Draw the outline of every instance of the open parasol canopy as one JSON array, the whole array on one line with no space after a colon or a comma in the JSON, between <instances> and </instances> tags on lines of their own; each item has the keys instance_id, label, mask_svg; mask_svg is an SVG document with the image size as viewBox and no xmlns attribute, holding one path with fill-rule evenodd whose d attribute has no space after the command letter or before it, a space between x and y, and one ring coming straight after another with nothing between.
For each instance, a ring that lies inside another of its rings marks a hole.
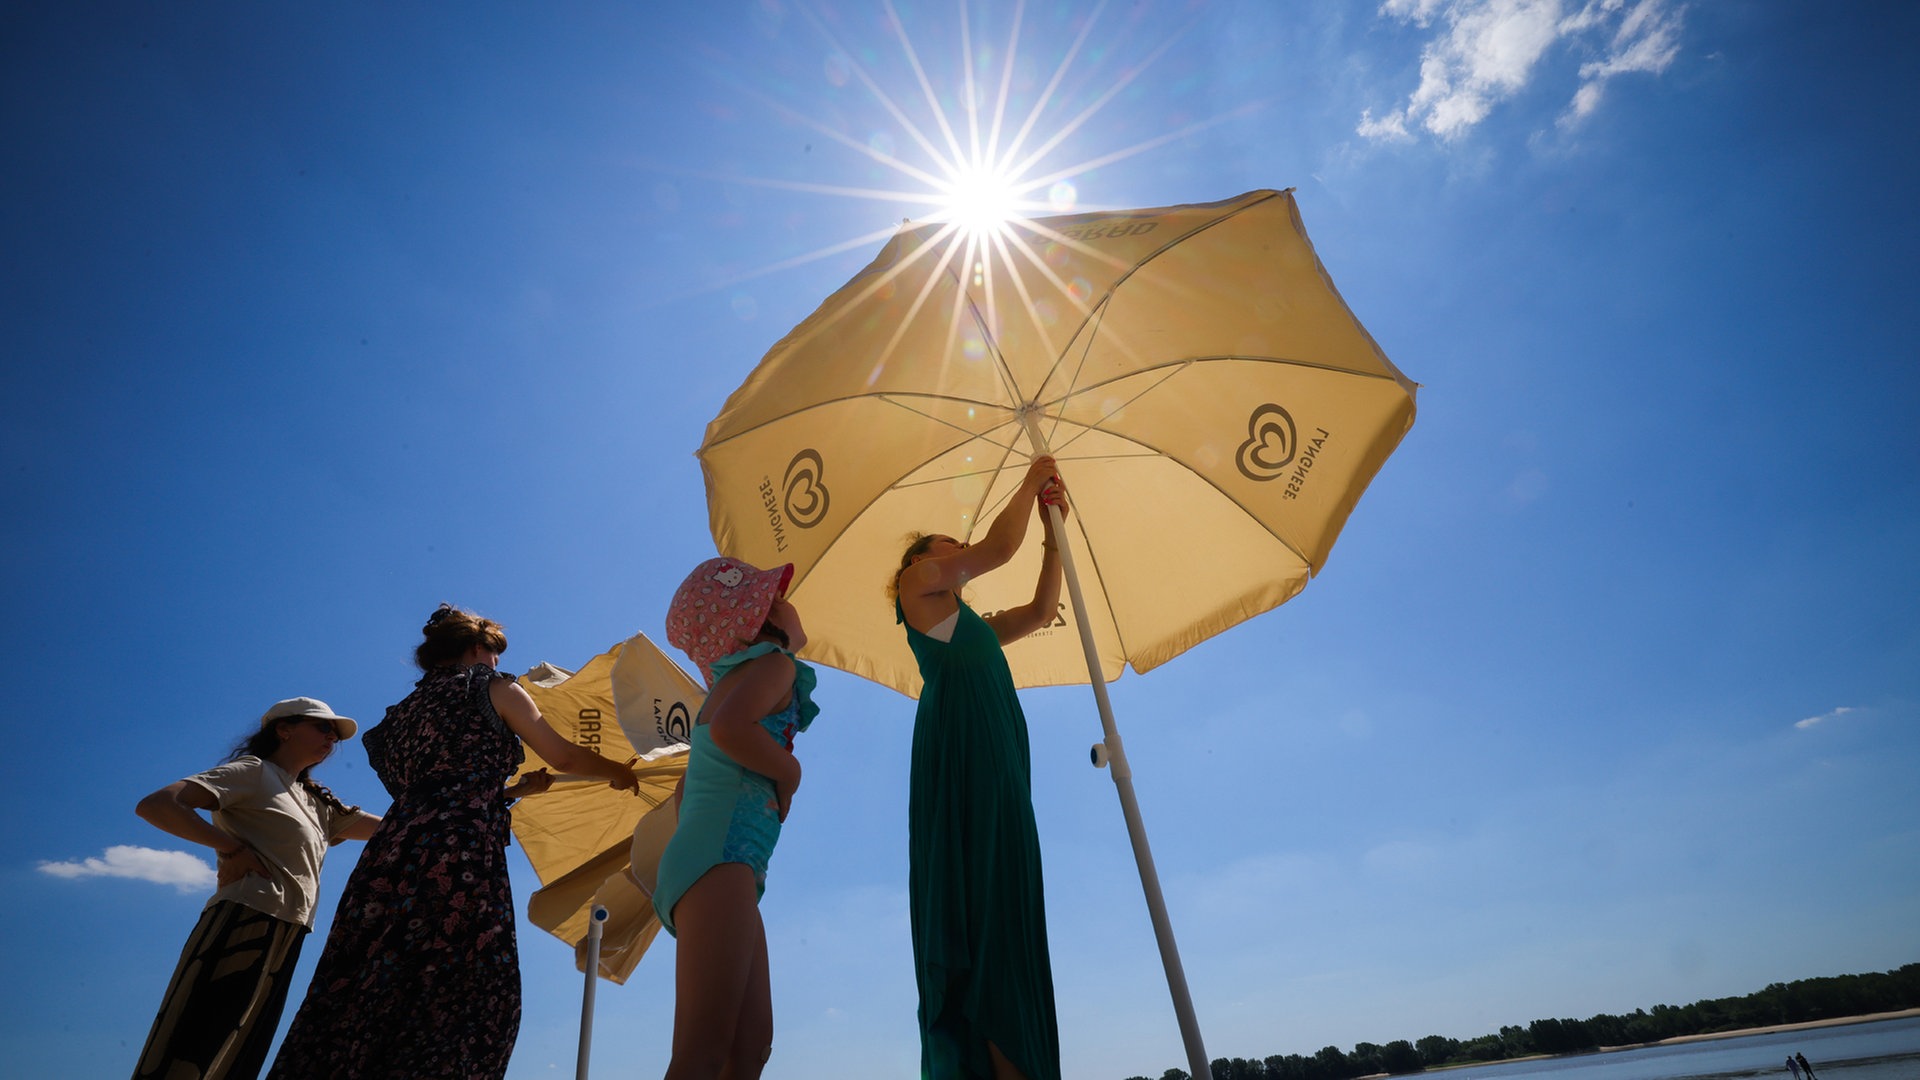
<instances>
[{"instance_id":1,"label":"open parasol canopy","mask_svg":"<svg viewBox=\"0 0 1920 1080\"><path fill-rule=\"evenodd\" d=\"M989 236L938 224L902 228L873 261L772 349L709 425L700 451L717 549L757 565L796 564L789 595L806 616L811 642L802 654L916 696L920 677L883 593L911 529L967 538L991 521L1036 451L1051 450L1071 491L1070 538L1078 555L1100 676L1111 681L1128 665L1141 673L1297 594L1322 566L1361 493L1413 422L1415 387L1388 360L1339 295L1308 241L1291 191L1257 191L1217 203L1014 221ZM1007 653L1021 686L1087 683L1090 674L1065 613ZM1013 564L970 587L969 602L984 613L1028 601L1040 553L1030 544Z\"/></svg>"}]
</instances>

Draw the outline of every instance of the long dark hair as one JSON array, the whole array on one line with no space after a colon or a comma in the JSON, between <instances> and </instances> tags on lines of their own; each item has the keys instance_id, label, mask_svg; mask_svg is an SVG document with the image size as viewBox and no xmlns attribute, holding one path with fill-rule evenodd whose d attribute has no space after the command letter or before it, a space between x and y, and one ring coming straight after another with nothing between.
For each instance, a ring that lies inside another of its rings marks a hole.
<instances>
[{"instance_id":1,"label":"long dark hair","mask_svg":"<svg viewBox=\"0 0 1920 1080\"><path fill-rule=\"evenodd\" d=\"M237 742L223 761L230 762L245 756L253 756L265 761L278 750L282 742L278 729L280 724L310 722L304 719L282 719L264 724ZM311 793L340 814L358 812L359 807L348 807L325 786L310 778L313 766L309 765L296 775L296 779Z\"/></svg>"},{"instance_id":2,"label":"long dark hair","mask_svg":"<svg viewBox=\"0 0 1920 1080\"><path fill-rule=\"evenodd\" d=\"M423 640L414 653L416 665L425 671L452 664L473 647L482 646L495 653L504 653L508 645L503 626L492 620L478 616L443 602L432 614L422 628Z\"/></svg>"}]
</instances>

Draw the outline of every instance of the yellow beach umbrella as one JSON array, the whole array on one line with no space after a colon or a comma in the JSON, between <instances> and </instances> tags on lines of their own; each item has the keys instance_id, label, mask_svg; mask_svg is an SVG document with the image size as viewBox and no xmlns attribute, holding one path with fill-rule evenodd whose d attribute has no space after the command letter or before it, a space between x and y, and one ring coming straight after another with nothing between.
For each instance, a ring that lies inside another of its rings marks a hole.
<instances>
[{"instance_id":1,"label":"yellow beach umbrella","mask_svg":"<svg viewBox=\"0 0 1920 1080\"><path fill-rule=\"evenodd\" d=\"M709 426L700 452L718 550L758 565L796 564L792 595L806 613L811 644L803 655L916 695L920 677L883 593L910 528L967 537L990 522L1038 447L1057 456L1074 504L1069 526L1079 552L1101 677L1115 679L1128 664L1141 673L1296 594L1323 564L1359 495L1413 422L1414 386L1387 359L1339 296L1307 240L1291 192L1258 191L1218 203L1018 221L987 237L936 224L901 230L863 271L770 350ZM1088 682L1080 645L1063 621L1008 653L1017 684L1031 686ZM1033 544L1013 566L970 587L970 603L986 612L1027 602L1039 555Z\"/></svg>"},{"instance_id":2,"label":"yellow beach umbrella","mask_svg":"<svg viewBox=\"0 0 1920 1080\"><path fill-rule=\"evenodd\" d=\"M528 901L529 920L575 948L577 970L586 971L592 911L596 903L609 911L601 929L597 974L616 983L624 983L660 929L649 898L635 877L651 882L652 868L633 864L636 837L653 838L663 821L670 836L673 808L660 806L669 799L686 766L684 727L676 738L668 725L652 723L653 713L672 718L697 712L705 693L643 635L637 635L595 658L577 672L542 663L520 680L550 725L565 738L617 761L642 756L635 769L640 779L639 798L611 789L601 780L560 778L547 792L521 800L514 808L511 827L543 885ZM521 773L548 767L529 749ZM635 719L624 728L618 719L622 707ZM657 862L658 849L642 844L642 852Z\"/></svg>"},{"instance_id":3,"label":"yellow beach umbrella","mask_svg":"<svg viewBox=\"0 0 1920 1080\"><path fill-rule=\"evenodd\" d=\"M761 566L795 563L791 596L806 616L810 640L802 655L917 695L920 677L885 593L910 529L970 538L994 519L1035 453L1054 453L1074 504L1061 543L1073 609L1007 652L1019 686L1092 682L1103 719L1102 751L1112 766L1195 1076L1208 1071L1104 686L1127 666L1141 673L1297 594L1321 567L1361 493L1413 423L1415 386L1393 366L1345 304L1308 241L1291 191L1257 191L1215 203L1019 220L982 232L935 224L902 227L869 265L770 350L709 426L698 454L706 477L712 533L721 552ZM968 587L970 603L984 613L1028 602L1040 554L1030 543L1009 567Z\"/></svg>"}]
</instances>

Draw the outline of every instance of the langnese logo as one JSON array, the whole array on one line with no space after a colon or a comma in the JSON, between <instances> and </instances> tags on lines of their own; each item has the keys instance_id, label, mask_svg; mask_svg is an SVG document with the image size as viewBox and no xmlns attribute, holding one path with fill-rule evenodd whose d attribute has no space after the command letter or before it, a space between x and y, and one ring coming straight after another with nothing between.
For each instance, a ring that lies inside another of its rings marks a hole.
<instances>
[{"instance_id":1,"label":"langnese logo","mask_svg":"<svg viewBox=\"0 0 1920 1080\"><path fill-rule=\"evenodd\" d=\"M1250 414L1247 440L1237 449L1236 462L1239 471L1250 480L1257 482L1272 481L1282 476L1297 453L1298 439L1295 422L1287 410L1274 403L1264 403Z\"/></svg>"},{"instance_id":2,"label":"langnese logo","mask_svg":"<svg viewBox=\"0 0 1920 1080\"><path fill-rule=\"evenodd\" d=\"M789 519L799 528L812 528L824 518L829 508L830 494L824 482L824 465L819 452L809 448L798 452L787 467L784 480L784 508Z\"/></svg>"},{"instance_id":3,"label":"langnese logo","mask_svg":"<svg viewBox=\"0 0 1920 1080\"><path fill-rule=\"evenodd\" d=\"M767 518L776 553L785 553L790 545L786 527L812 528L824 519L830 504L830 494L823 480L824 464L821 455L815 449L807 448L797 453L789 463L778 488L770 477L764 475L757 489Z\"/></svg>"},{"instance_id":4,"label":"langnese logo","mask_svg":"<svg viewBox=\"0 0 1920 1080\"><path fill-rule=\"evenodd\" d=\"M660 702L655 701L656 726L662 738L669 743L690 743L691 719L686 703L679 701L673 701L661 716Z\"/></svg>"}]
</instances>

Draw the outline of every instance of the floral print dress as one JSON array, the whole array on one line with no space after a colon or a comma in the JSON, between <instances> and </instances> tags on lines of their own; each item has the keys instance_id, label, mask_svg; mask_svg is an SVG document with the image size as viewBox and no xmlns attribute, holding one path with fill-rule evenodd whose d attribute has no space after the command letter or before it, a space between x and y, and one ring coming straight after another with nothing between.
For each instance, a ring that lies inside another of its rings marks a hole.
<instances>
[{"instance_id":1,"label":"floral print dress","mask_svg":"<svg viewBox=\"0 0 1920 1080\"><path fill-rule=\"evenodd\" d=\"M518 740L491 706L490 682L507 676L477 665L434 669L363 738L372 767L394 800L348 881L305 1000L291 1026L268 1078L498 1080L506 1071L520 1021L521 997L513 905L506 862L510 817L502 788L524 756Z\"/></svg>"}]
</instances>

